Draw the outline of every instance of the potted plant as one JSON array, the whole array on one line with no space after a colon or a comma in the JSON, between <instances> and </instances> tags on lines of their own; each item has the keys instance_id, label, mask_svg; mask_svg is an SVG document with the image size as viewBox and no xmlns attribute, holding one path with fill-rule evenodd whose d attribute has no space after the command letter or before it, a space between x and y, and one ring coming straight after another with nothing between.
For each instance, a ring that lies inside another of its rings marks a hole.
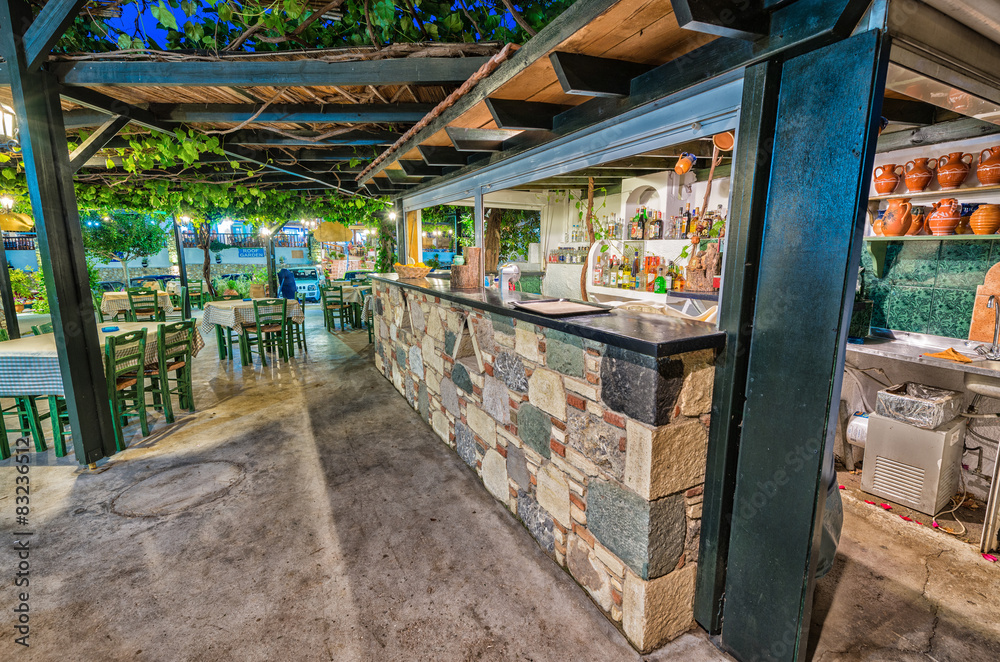
<instances>
[{"instance_id":1,"label":"potted plant","mask_svg":"<svg viewBox=\"0 0 1000 662\"><path fill-rule=\"evenodd\" d=\"M145 268L149 266L149 261L148 257L143 257L141 261L142 266Z\"/></svg>"}]
</instances>

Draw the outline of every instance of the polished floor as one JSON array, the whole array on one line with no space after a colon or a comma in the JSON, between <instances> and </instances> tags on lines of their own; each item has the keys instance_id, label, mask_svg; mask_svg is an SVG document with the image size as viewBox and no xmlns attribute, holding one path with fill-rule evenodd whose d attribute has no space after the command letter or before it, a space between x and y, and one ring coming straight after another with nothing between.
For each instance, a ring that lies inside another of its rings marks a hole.
<instances>
[{"instance_id":1,"label":"polished floor","mask_svg":"<svg viewBox=\"0 0 1000 662\"><path fill-rule=\"evenodd\" d=\"M157 415L151 436L143 439L132 425L131 447L90 473L68 458L56 461L51 452L36 458L31 474L31 648L15 646L12 635L14 592L7 578L0 582L0 654L4 660L220 660L451 661L482 660L637 661L641 659L578 586L491 497L455 453L445 447L373 367L366 332L325 333L316 309L308 312L309 352L288 363L248 368L218 361L213 337L194 363L198 411L167 427ZM935 547L848 503L844 545L834 571L818 588L813 633L816 660L915 660L975 662L1000 659L997 570ZM0 578L11 575L16 562L11 540L15 473L9 461L0 464ZM646 658L648 662L726 660L696 631ZM977 568L976 573L956 571L963 563Z\"/></svg>"}]
</instances>

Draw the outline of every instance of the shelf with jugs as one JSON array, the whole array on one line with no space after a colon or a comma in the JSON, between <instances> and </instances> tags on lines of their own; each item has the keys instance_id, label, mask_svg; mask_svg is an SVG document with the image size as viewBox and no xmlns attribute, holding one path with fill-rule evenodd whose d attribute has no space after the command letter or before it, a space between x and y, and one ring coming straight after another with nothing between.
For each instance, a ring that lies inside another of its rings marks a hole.
<instances>
[{"instance_id":1,"label":"shelf with jugs","mask_svg":"<svg viewBox=\"0 0 1000 662\"><path fill-rule=\"evenodd\" d=\"M914 159L903 165L887 164L877 166L874 171L874 187L877 195L870 198L869 217L873 233L877 236L904 238L922 235L945 236L970 234L993 235L1000 227L1000 205L987 203L960 202L958 198L968 199L966 194L979 194L993 191L1000 192L1000 145L980 151L979 157L959 151L934 159L923 157ZM913 205L912 200L940 198L931 205L931 210ZM964 186L974 167L979 186ZM934 179L940 188L932 191L926 190ZM901 182L905 185L906 193L895 193ZM879 207L882 200L886 201L886 209L880 213Z\"/></svg>"}]
</instances>

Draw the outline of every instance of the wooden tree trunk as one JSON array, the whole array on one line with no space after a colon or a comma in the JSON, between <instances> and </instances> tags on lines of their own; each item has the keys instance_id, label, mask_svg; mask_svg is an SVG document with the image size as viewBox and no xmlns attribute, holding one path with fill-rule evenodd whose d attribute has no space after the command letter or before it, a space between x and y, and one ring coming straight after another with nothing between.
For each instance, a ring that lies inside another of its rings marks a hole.
<instances>
[{"instance_id":1,"label":"wooden tree trunk","mask_svg":"<svg viewBox=\"0 0 1000 662\"><path fill-rule=\"evenodd\" d=\"M495 273L498 268L500 249L500 227L502 212L500 209L488 209L486 213L484 232L484 247L485 271L488 273Z\"/></svg>"}]
</instances>

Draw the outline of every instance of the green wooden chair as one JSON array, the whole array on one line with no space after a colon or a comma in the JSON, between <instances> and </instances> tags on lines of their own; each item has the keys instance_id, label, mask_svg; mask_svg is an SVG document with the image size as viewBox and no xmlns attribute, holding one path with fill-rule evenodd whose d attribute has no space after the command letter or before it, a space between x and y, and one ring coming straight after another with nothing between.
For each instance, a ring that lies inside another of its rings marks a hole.
<instances>
[{"instance_id":1,"label":"green wooden chair","mask_svg":"<svg viewBox=\"0 0 1000 662\"><path fill-rule=\"evenodd\" d=\"M177 293L168 294L174 311L170 313L166 313L164 316L166 320L170 320L175 319L181 321L185 320L184 313L184 304L188 297L188 288L181 286Z\"/></svg>"},{"instance_id":2,"label":"green wooden chair","mask_svg":"<svg viewBox=\"0 0 1000 662\"><path fill-rule=\"evenodd\" d=\"M42 420L49 418L50 414L39 414L37 407L35 396L19 396L13 398L15 404L4 407L0 406L0 459L7 459L10 455L7 439L9 432L15 432L18 437L31 436L36 452L45 452L48 448L41 425ZM13 417L16 422L13 426L7 424L6 417Z\"/></svg>"},{"instance_id":3,"label":"green wooden chair","mask_svg":"<svg viewBox=\"0 0 1000 662\"><path fill-rule=\"evenodd\" d=\"M53 333L54 331L53 323L49 322L50 323L44 323L40 325L35 325L31 326L32 332L34 336L38 336Z\"/></svg>"},{"instance_id":4,"label":"green wooden chair","mask_svg":"<svg viewBox=\"0 0 1000 662\"><path fill-rule=\"evenodd\" d=\"M322 288L321 293L321 299L324 315L324 321L327 331L335 331L336 320L339 318L341 325L341 330L345 329L346 322L349 316L349 305L344 303L343 286L338 285Z\"/></svg>"},{"instance_id":5,"label":"green wooden chair","mask_svg":"<svg viewBox=\"0 0 1000 662\"><path fill-rule=\"evenodd\" d=\"M117 335L108 336L105 341L105 368L114 425L116 448L120 451L126 449L122 429L130 416L138 416L143 436L149 436L149 429L146 413L144 363L146 340L146 328Z\"/></svg>"},{"instance_id":6,"label":"green wooden chair","mask_svg":"<svg viewBox=\"0 0 1000 662\"><path fill-rule=\"evenodd\" d=\"M204 305L209 299L208 294L205 289L203 280L188 280L188 294L192 306L198 305L196 306L202 310L204 309Z\"/></svg>"},{"instance_id":7,"label":"green wooden chair","mask_svg":"<svg viewBox=\"0 0 1000 662\"><path fill-rule=\"evenodd\" d=\"M290 357L294 357L295 353L295 346L298 345L299 349L303 351L307 351L304 314L306 309L306 298L304 293L296 293L295 299L298 303L303 314L303 321L300 323L295 321L290 317L287 318L287 330L289 342L288 348Z\"/></svg>"},{"instance_id":8,"label":"green wooden chair","mask_svg":"<svg viewBox=\"0 0 1000 662\"><path fill-rule=\"evenodd\" d=\"M72 447L72 432L69 426L69 422L68 407L65 398L61 396L48 396L49 411L46 415L50 420L52 425L53 443L57 457L64 457L67 453L67 441L69 441L69 446Z\"/></svg>"},{"instance_id":9,"label":"green wooden chair","mask_svg":"<svg viewBox=\"0 0 1000 662\"><path fill-rule=\"evenodd\" d=\"M164 311L159 307L158 296L158 291L150 288L129 288L127 292L130 314L129 321L133 322L148 321L165 321Z\"/></svg>"},{"instance_id":10,"label":"green wooden chair","mask_svg":"<svg viewBox=\"0 0 1000 662\"><path fill-rule=\"evenodd\" d=\"M372 298L372 292L366 292L363 299L362 310L364 314L364 319L368 334L368 340L370 344L373 343L374 333L374 304Z\"/></svg>"},{"instance_id":11,"label":"green wooden chair","mask_svg":"<svg viewBox=\"0 0 1000 662\"><path fill-rule=\"evenodd\" d=\"M252 363L253 348L255 344L263 366L267 365L265 353L268 349L277 351L282 360L287 361L287 300L282 298L275 299L261 299L253 301L255 321L254 325L244 326L242 338L244 344L246 364Z\"/></svg>"},{"instance_id":12,"label":"green wooden chair","mask_svg":"<svg viewBox=\"0 0 1000 662\"><path fill-rule=\"evenodd\" d=\"M178 407L194 412L192 377L192 359L194 343L194 320L185 320L159 326L157 330L157 347L158 361L156 366L145 366L145 375L149 382L148 391L153 394L153 408L163 410L167 424L175 421L171 396L176 395L178 399Z\"/></svg>"},{"instance_id":13,"label":"green wooden chair","mask_svg":"<svg viewBox=\"0 0 1000 662\"><path fill-rule=\"evenodd\" d=\"M233 344L240 345L242 358L242 347L240 338L238 334L234 334L232 328L216 325L216 337L220 360L235 359L235 354L232 349ZM238 295L221 295L215 299L223 301L236 300L242 300L242 297Z\"/></svg>"}]
</instances>

